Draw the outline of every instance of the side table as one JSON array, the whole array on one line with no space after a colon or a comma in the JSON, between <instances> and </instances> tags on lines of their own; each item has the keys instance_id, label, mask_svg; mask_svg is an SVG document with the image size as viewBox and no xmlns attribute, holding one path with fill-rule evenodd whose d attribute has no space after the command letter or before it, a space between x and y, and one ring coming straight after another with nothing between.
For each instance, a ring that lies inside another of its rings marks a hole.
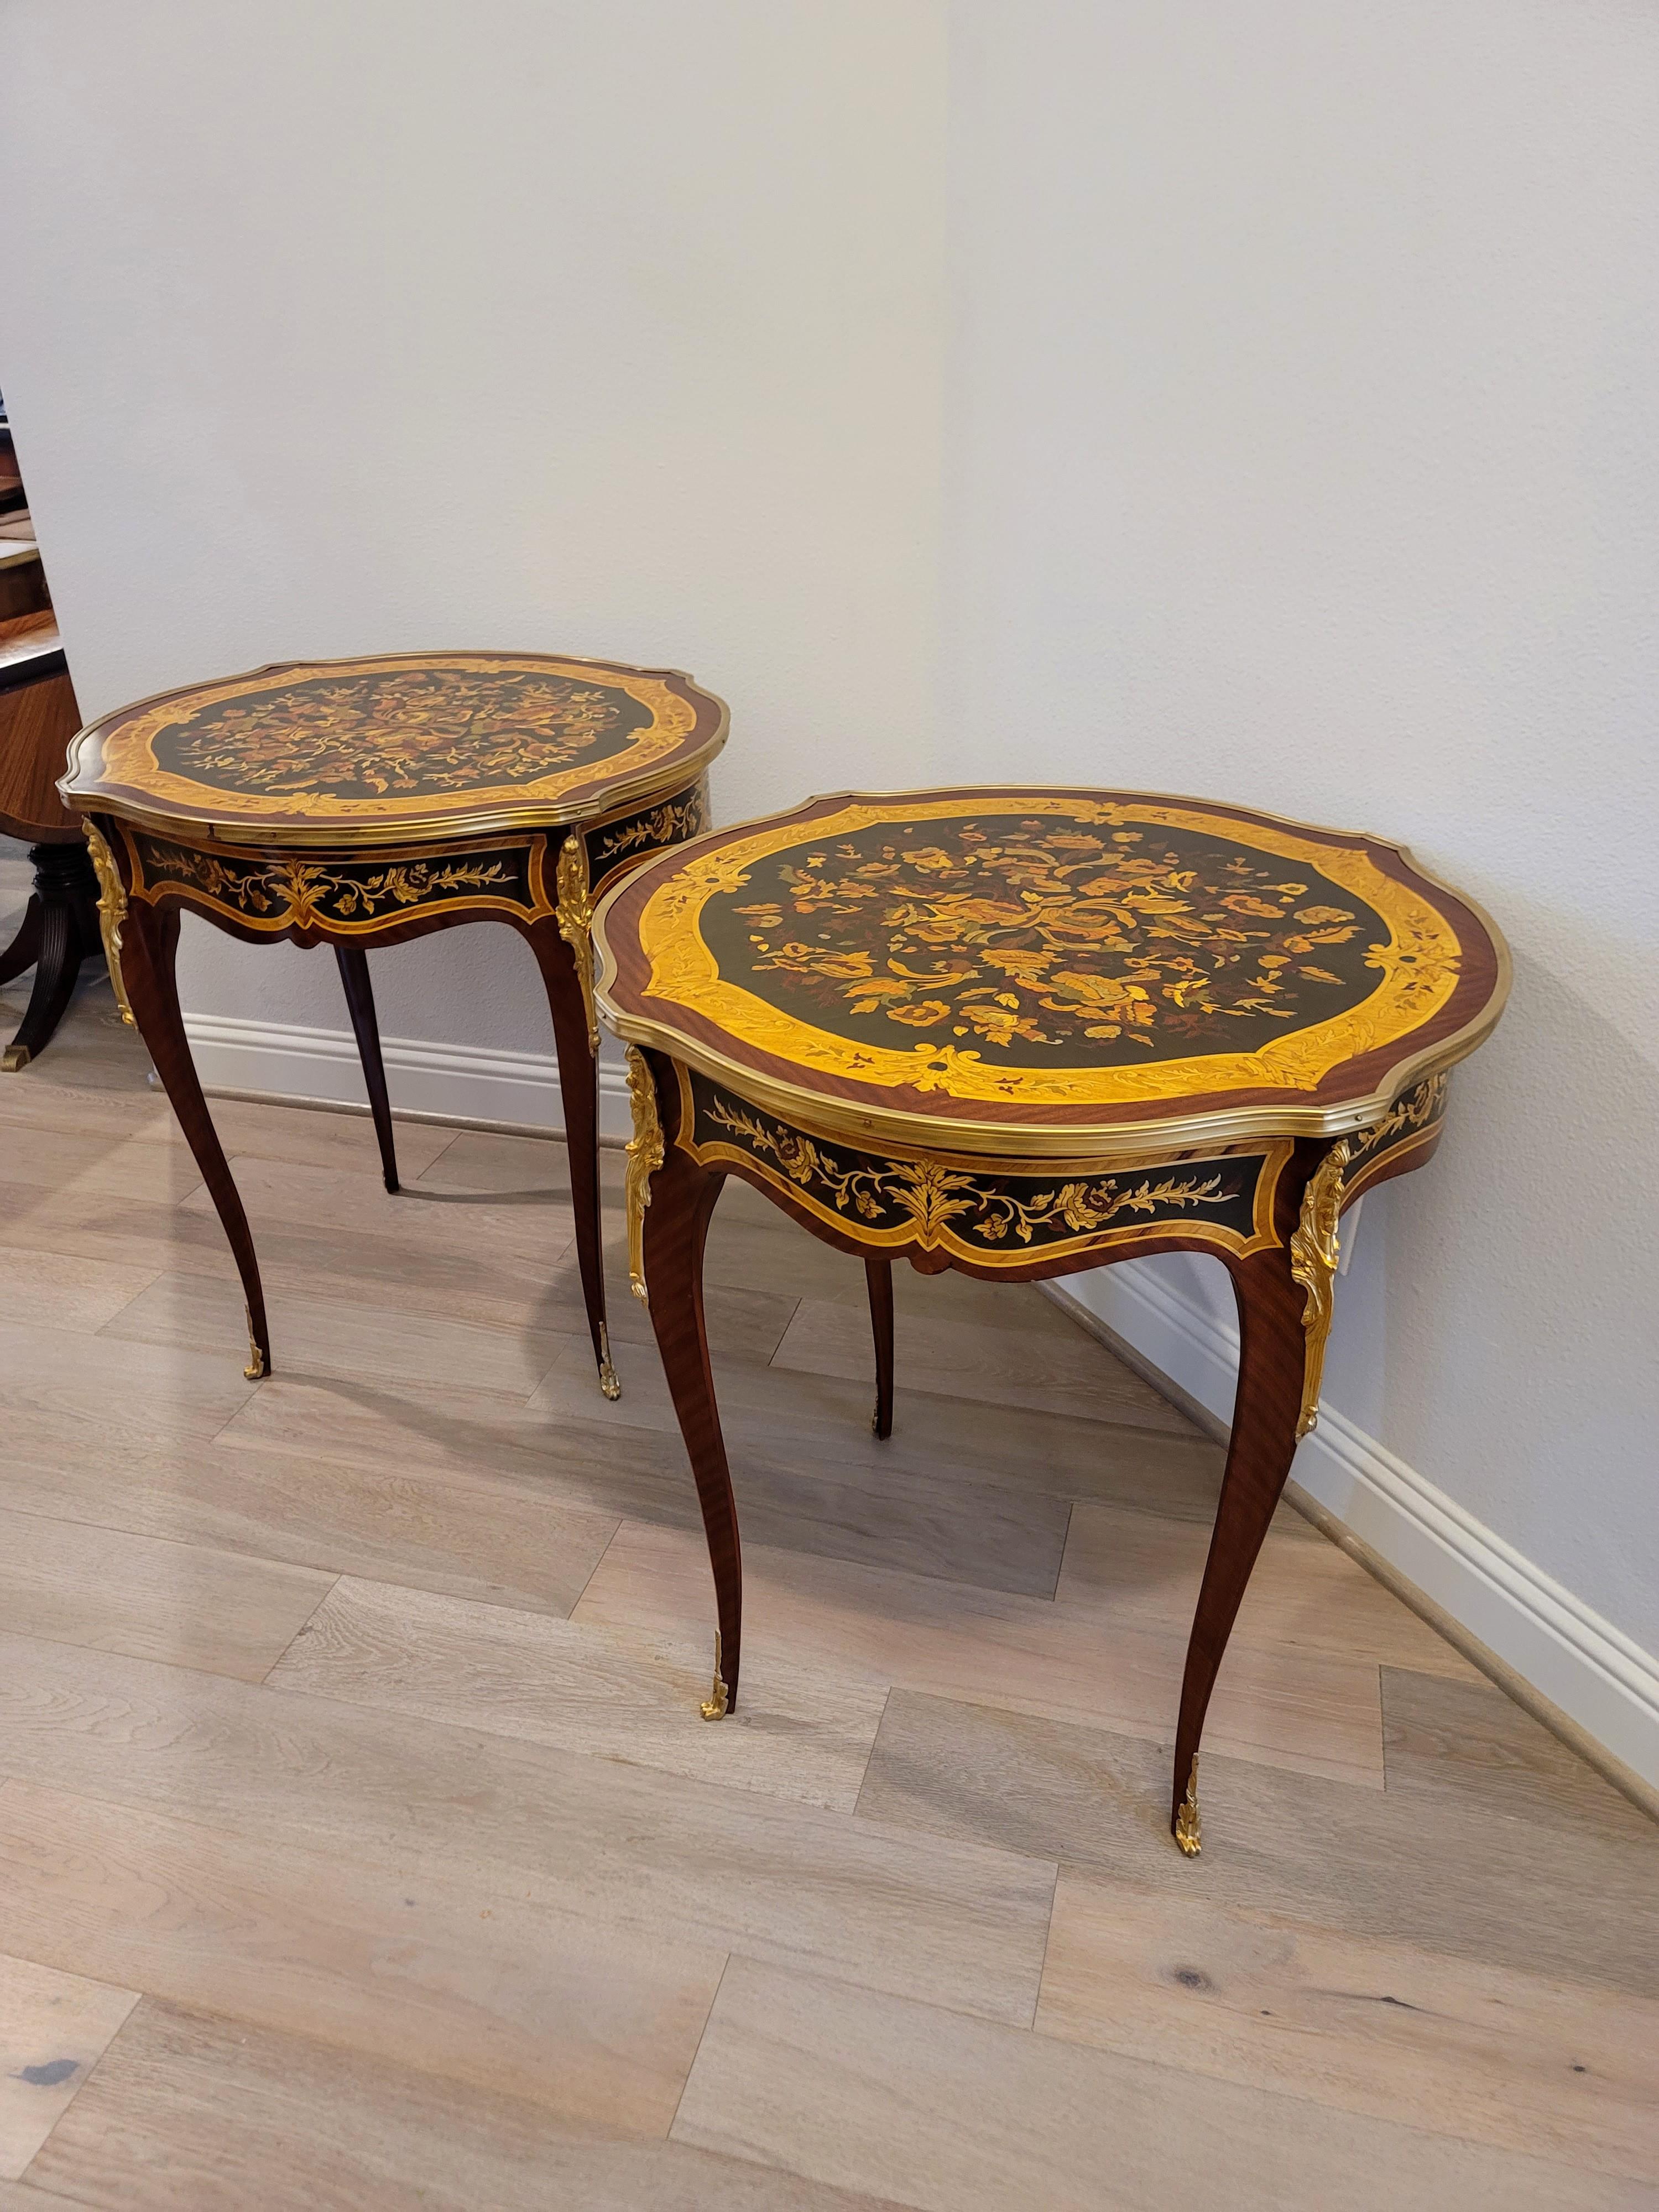
<instances>
[{"instance_id":1,"label":"side table","mask_svg":"<svg viewBox=\"0 0 1659 2212\"><path fill-rule=\"evenodd\" d=\"M60 792L86 818L112 976L154 1060L231 1243L246 1299L252 1378L270 1371L271 1347L252 1237L195 1072L179 1006L174 963L181 913L198 913L241 941L333 945L362 1062L388 1191L398 1188L392 1129L365 951L481 918L506 922L527 939L544 978L555 1030L581 1280L601 1389L618 1395L605 1323L597 1151L597 1048L589 927L594 892L644 857L706 826L706 769L726 735L725 705L679 672L533 654L447 653L275 665L152 697L101 718L76 738Z\"/></svg>"},{"instance_id":2,"label":"side table","mask_svg":"<svg viewBox=\"0 0 1659 2212\"><path fill-rule=\"evenodd\" d=\"M1041 1279L1160 1251L1210 1252L1231 1272L1243 1340L1231 1441L1185 1663L1176 1737L1170 1829L1185 1853L1200 1848L1197 1761L1206 1710L1233 1623L1300 1437L1315 1425L1339 1251L1339 1217L1367 1188L1424 1164L1441 1139L1449 1070L1490 1033L1509 988L1507 951L1482 913L1384 842L1170 795L1013 788L821 797L787 814L714 833L649 860L606 895L594 919L601 1012L628 1044L635 1126L626 1176L632 1287L647 1304L702 1502L719 1616L708 1718L730 1711L738 1690L742 1590L738 1527L703 1326L702 1256L723 1176L742 1176L824 1242L863 1260L870 1284L880 1436L892 1422L892 1260L997 1280Z\"/></svg>"}]
</instances>

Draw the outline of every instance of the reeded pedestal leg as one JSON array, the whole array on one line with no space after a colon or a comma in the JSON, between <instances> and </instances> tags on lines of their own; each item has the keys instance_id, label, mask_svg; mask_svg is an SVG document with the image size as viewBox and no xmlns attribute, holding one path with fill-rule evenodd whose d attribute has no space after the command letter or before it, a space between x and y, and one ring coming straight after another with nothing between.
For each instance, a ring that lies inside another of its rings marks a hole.
<instances>
[{"instance_id":1,"label":"reeded pedestal leg","mask_svg":"<svg viewBox=\"0 0 1659 2212\"><path fill-rule=\"evenodd\" d=\"M245 1293L250 1342L250 1362L246 1372L250 1381L271 1371L270 1343L258 1265L246 1215L207 1109L184 1029L176 990L175 962L179 922L176 910L157 914L153 908L135 900L125 919L121 969L137 1025L153 1060L213 1200L235 1260Z\"/></svg>"},{"instance_id":2,"label":"reeded pedestal leg","mask_svg":"<svg viewBox=\"0 0 1659 2212\"><path fill-rule=\"evenodd\" d=\"M708 1225L724 1177L700 1168L683 1152L670 1152L665 1165L652 1175L643 1226L642 1275L648 1308L677 1417L696 1479L715 1585L718 1626L713 1690L702 1709L704 1718L717 1719L735 1705L740 1662L742 1580L738 1520L711 1371L703 1309L703 1256Z\"/></svg>"},{"instance_id":3,"label":"reeded pedestal leg","mask_svg":"<svg viewBox=\"0 0 1659 2212\"><path fill-rule=\"evenodd\" d=\"M395 1194L399 1188L392 1122L367 956L361 945L336 943L337 961L359 1052L387 1193Z\"/></svg>"},{"instance_id":4,"label":"reeded pedestal leg","mask_svg":"<svg viewBox=\"0 0 1659 2212\"><path fill-rule=\"evenodd\" d=\"M570 1178L579 1267L601 1390L608 1399L620 1396L620 1389L611 1358L606 1320L598 1148L598 1062L590 1035L585 997L572 953L554 922L546 922L529 933L547 992L554 1029Z\"/></svg>"},{"instance_id":5,"label":"reeded pedestal leg","mask_svg":"<svg viewBox=\"0 0 1659 2212\"><path fill-rule=\"evenodd\" d=\"M1199 1746L1207 1705L1237 1613L1285 1484L1296 1449L1304 1367L1304 1292L1291 1276L1287 1253L1282 1248L1231 1264L1240 1317L1241 1353L1231 1437L1217 1516L1188 1644L1176 1737L1171 1830L1183 1850L1195 1856L1200 1842L1196 1776Z\"/></svg>"},{"instance_id":6,"label":"reeded pedestal leg","mask_svg":"<svg viewBox=\"0 0 1659 2212\"><path fill-rule=\"evenodd\" d=\"M894 1312L891 1261L884 1256L866 1255L865 1263L875 1358L877 1389L872 1430L878 1440L891 1437L894 1389Z\"/></svg>"},{"instance_id":7,"label":"reeded pedestal leg","mask_svg":"<svg viewBox=\"0 0 1659 2212\"><path fill-rule=\"evenodd\" d=\"M34 977L29 1003L15 1036L0 1054L0 1065L8 1073L24 1069L49 1043L70 1002L82 961L100 950L95 882L84 845L69 842L36 845L30 851L36 882L16 940L0 957L0 981L9 981L33 963Z\"/></svg>"},{"instance_id":8,"label":"reeded pedestal leg","mask_svg":"<svg viewBox=\"0 0 1659 2212\"><path fill-rule=\"evenodd\" d=\"M17 933L9 946L0 951L0 986L6 984L36 963L42 942L44 912L38 893L31 893Z\"/></svg>"}]
</instances>

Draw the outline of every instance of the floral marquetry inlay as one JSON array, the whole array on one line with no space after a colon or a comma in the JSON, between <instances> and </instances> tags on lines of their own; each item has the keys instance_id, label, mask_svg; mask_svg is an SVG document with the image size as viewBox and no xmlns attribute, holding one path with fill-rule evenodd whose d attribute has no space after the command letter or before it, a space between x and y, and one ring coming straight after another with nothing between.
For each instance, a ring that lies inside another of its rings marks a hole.
<instances>
[{"instance_id":1,"label":"floral marquetry inlay","mask_svg":"<svg viewBox=\"0 0 1659 2212\"><path fill-rule=\"evenodd\" d=\"M717 893L702 908L700 931L726 974L746 972L757 995L853 1041L886 1045L951 1041L1006 1066L1129 1064L1218 1050L1243 1051L1353 1006L1375 989L1389 927L1370 905L1316 872L1218 837L1159 825L1124 825L989 812L957 820L868 823L850 836L813 840L758 860L738 889Z\"/></svg>"},{"instance_id":2,"label":"floral marquetry inlay","mask_svg":"<svg viewBox=\"0 0 1659 2212\"><path fill-rule=\"evenodd\" d=\"M684 842L701 832L707 825L707 796L699 785L629 819L606 824L588 835L590 866L597 872L608 872L623 858L643 854Z\"/></svg>"},{"instance_id":3,"label":"floral marquetry inlay","mask_svg":"<svg viewBox=\"0 0 1659 2212\"><path fill-rule=\"evenodd\" d=\"M1190 1099L1203 1093L1314 1091L1333 1068L1395 1042L1431 1021L1458 989L1464 953L1455 927L1410 869L1382 864L1389 849L1182 801L1035 791L822 800L809 816L737 830L674 862L649 862L617 909L646 959L641 1009L653 1023L691 1030L729 1059L759 1054L793 1082L826 1077L865 1096L918 1094L1025 1111Z\"/></svg>"},{"instance_id":4,"label":"floral marquetry inlay","mask_svg":"<svg viewBox=\"0 0 1659 2212\"><path fill-rule=\"evenodd\" d=\"M392 666L331 678L307 677L212 704L158 731L154 748L158 768L218 790L353 799L449 793L469 787L526 783L614 753L652 719L649 709L618 689L557 673Z\"/></svg>"},{"instance_id":5,"label":"floral marquetry inlay","mask_svg":"<svg viewBox=\"0 0 1659 2212\"><path fill-rule=\"evenodd\" d=\"M398 828L551 826L616 813L618 802L644 810L680 800L725 738L723 706L678 673L507 653L453 653L276 665L144 701L101 719L76 738L64 795L89 811L138 811L150 825L198 826L222 838L241 826L273 842L290 833L314 844L337 832L391 839Z\"/></svg>"},{"instance_id":6,"label":"floral marquetry inlay","mask_svg":"<svg viewBox=\"0 0 1659 2212\"><path fill-rule=\"evenodd\" d=\"M543 840L525 837L470 853L426 854L330 862L193 848L131 831L125 834L138 871L135 890L148 899L172 892L262 932L341 928L362 932L447 908L507 908L532 916L549 908L535 871Z\"/></svg>"}]
</instances>

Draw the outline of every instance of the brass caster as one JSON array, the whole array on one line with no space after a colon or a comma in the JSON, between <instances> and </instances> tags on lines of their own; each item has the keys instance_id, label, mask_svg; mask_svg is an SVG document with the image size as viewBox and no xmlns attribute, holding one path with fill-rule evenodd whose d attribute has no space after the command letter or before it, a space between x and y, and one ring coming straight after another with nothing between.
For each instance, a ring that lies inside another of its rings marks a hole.
<instances>
[{"instance_id":1,"label":"brass caster","mask_svg":"<svg viewBox=\"0 0 1659 2212\"><path fill-rule=\"evenodd\" d=\"M0 1072L9 1073L20 1071L29 1063L32 1055L27 1047L15 1044L6 1047L0 1057Z\"/></svg>"},{"instance_id":2,"label":"brass caster","mask_svg":"<svg viewBox=\"0 0 1659 2212\"><path fill-rule=\"evenodd\" d=\"M262 1379L268 1372L264 1352L254 1337L250 1314L248 1320L249 1364L243 1370L245 1378L252 1382Z\"/></svg>"},{"instance_id":3,"label":"brass caster","mask_svg":"<svg viewBox=\"0 0 1659 2212\"><path fill-rule=\"evenodd\" d=\"M1195 1753L1192 1764L1185 1800L1177 1813L1174 1831L1175 1839L1182 1853L1188 1857L1199 1856L1201 1850L1201 1833L1196 1783L1198 1760Z\"/></svg>"},{"instance_id":4,"label":"brass caster","mask_svg":"<svg viewBox=\"0 0 1659 2212\"><path fill-rule=\"evenodd\" d=\"M601 1322L598 1334L598 1368L599 1386L605 1398L611 1402L618 1400L621 1395L621 1387L612 1364L607 1327Z\"/></svg>"},{"instance_id":5,"label":"brass caster","mask_svg":"<svg viewBox=\"0 0 1659 2212\"><path fill-rule=\"evenodd\" d=\"M714 1647L714 1663L711 1696L699 1705L700 1716L706 1721L715 1721L726 1716L729 1710L729 1694L727 1686L721 1674L721 1647L720 1633L716 1632Z\"/></svg>"}]
</instances>

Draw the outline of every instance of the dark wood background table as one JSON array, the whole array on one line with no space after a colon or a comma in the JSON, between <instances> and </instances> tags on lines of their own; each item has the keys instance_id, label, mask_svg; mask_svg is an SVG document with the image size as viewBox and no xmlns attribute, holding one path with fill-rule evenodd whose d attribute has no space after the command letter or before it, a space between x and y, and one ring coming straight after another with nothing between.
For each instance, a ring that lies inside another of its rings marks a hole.
<instances>
[{"instance_id":1,"label":"dark wood background table","mask_svg":"<svg viewBox=\"0 0 1659 2212\"><path fill-rule=\"evenodd\" d=\"M878 1436L893 1421L892 1261L1018 1282L1165 1251L1211 1253L1230 1270L1238 1302L1242 1352L1231 1441L1181 1686L1170 1812L1172 1833L1189 1856L1200 1846L1196 1765L1206 1711L1233 1623L1301 1437L1315 1425L1344 1210L1370 1186L1424 1164L1440 1140L1449 1068L1478 1046L1500 1017L1510 975L1503 940L1480 911L1384 842L1169 795L1008 788L816 799L792 813L714 833L650 860L605 896L594 918L601 1012L629 1044L635 1127L627 1172L631 1276L649 1310L698 1489L715 1583L718 1623L710 1719L728 1711L738 1690L743 1589L738 1522L702 1316L702 1244L723 1177L743 1176L823 1240L864 1261L872 1313Z\"/></svg>"},{"instance_id":2,"label":"dark wood background table","mask_svg":"<svg viewBox=\"0 0 1659 2212\"><path fill-rule=\"evenodd\" d=\"M101 957L94 881L81 822L62 803L56 787L69 744L81 720L38 547L33 539L9 425L0 422L0 830L28 843L34 881L21 926L10 944L0 948L0 986L33 969L30 1000L15 1036L0 1049L0 1072L15 1073L25 1069L49 1042L70 1003L83 958Z\"/></svg>"},{"instance_id":3,"label":"dark wood background table","mask_svg":"<svg viewBox=\"0 0 1659 2212\"><path fill-rule=\"evenodd\" d=\"M53 614L44 609L0 621L0 830L27 842L34 882L21 926L10 944L0 948L0 985L34 969L29 1002L16 1033L0 1050L0 1070L10 1074L26 1068L50 1041L68 1007L82 961L101 957L94 880L81 820L60 800L55 784L80 719Z\"/></svg>"},{"instance_id":4,"label":"dark wood background table","mask_svg":"<svg viewBox=\"0 0 1659 2212\"><path fill-rule=\"evenodd\" d=\"M580 1275L601 1388L617 1395L605 1322L597 1151L597 1050L589 926L593 893L641 860L706 826L706 768L726 738L726 708L679 672L532 654L452 653L280 665L155 696L101 718L76 738L61 793L86 818L112 974L151 1054L226 1230L247 1300L251 1377L270 1370L271 1347L252 1236L195 1073L176 993L175 957L181 913L197 913L246 943L332 944L360 1052L388 1191L398 1188L393 1138L366 951L478 919L507 922L529 941L547 990L556 1039Z\"/></svg>"}]
</instances>

